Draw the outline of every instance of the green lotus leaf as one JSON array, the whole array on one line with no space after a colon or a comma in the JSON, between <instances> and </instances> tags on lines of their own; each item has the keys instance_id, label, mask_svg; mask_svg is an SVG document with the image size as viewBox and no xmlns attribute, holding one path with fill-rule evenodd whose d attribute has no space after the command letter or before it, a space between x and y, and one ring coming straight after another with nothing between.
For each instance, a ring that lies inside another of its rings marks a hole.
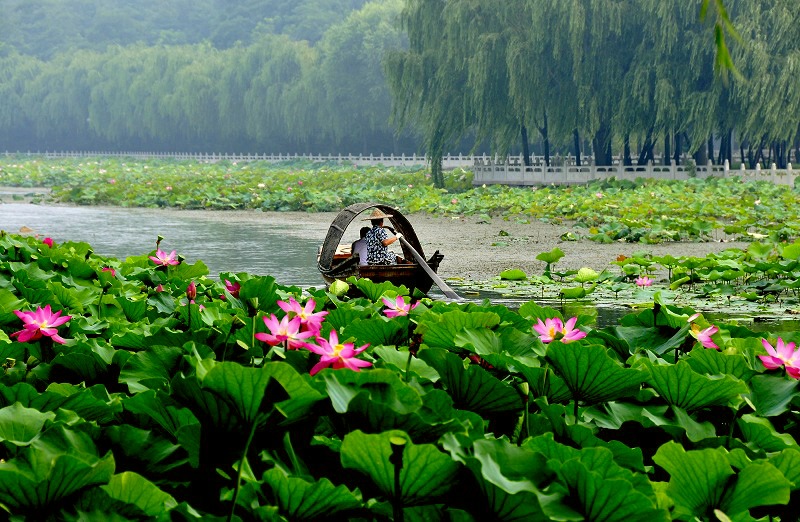
<instances>
[{"instance_id":1,"label":"green lotus leaf","mask_svg":"<svg viewBox=\"0 0 800 522\"><path fill-rule=\"evenodd\" d=\"M588 267L584 267L580 269L574 278L574 281L581 283L584 283L599 280L599 275L596 271Z\"/></svg>"},{"instance_id":2,"label":"green lotus leaf","mask_svg":"<svg viewBox=\"0 0 800 522\"><path fill-rule=\"evenodd\" d=\"M121 424L107 427L104 431L104 435L110 443L116 459L121 466L138 470L146 475L151 476L163 475L187 463L184 453L180 451L181 447L150 430L141 429L128 424Z\"/></svg>"},{"instance_id":3,"label":"green lotus leaf","mask_svg":"<svg viewBox=\"0 0 800 522\"><path fill-rule=\"evenodd\" d=\"M283 389L289 398L280 401L275 404L276 409L286 418L286 422L292 422L302 419L311 411L315 404L325 399L325 395L312 386L310 376L306 374L301 374L289 364L282 362L274 362L265 364L264 369Z\"/></svg>"},{"instance_id":4,"label":"green lotus leaf","mask_svg":"<svg viewBox=\"0 0 800 522\"><path fill-rule=\"evenodd\" d=\"M83 288L79 290L75 288L68 288L59 282L55 281L51 281L47 286L52 292L60 306L59 308L63 308L82 313L92 304L96 303L100 296L100 290L97 288Z\"/></svg>"},{"instance_id":5,"label":"green lotus leaf","mask_svg":"<svg viewBox=\"0 0 800 522\"><path fill-rule=\"evenodd\" d=\"M360 394L364 394L369 402L384 405L396 412L402 414L407 414L417 411L422 405L422 400L419 393L407 384L401 381L398 375L392 371L381 369L376 369L368 372L336 371L324 372L323 375L328 395L335 411L342 413L347 412L351 401Z\"/></svg>"},{"instance_id":6,"label":"green lotus leaf","mask_svg":"<svg viewBox=\"0 0 800 522\"><path fill-rule=\"evenodd\" d=\"M484 416L507 412L519 411L522 407L522 399L518 392L510 385L496 378L482 368L476 365L470 365L465 369L463 359L443 349L428 348L420 351L418 357L438 371L442 382L446 387L457 408L473 411Z\"/></svg>"},{"instance_id":7,"label":"green lotus leaf","mask_svg":"<svg viewBox=\"0 0 800 522\"><path fill-rule=\"evenodd\" d=\"M748 397L750 402L755 408L757 415L764 417L770 417L780 415L787 411L792 400L800 395L798 391L797 381L776 375L761 374L752 377L749 383L751 392Z\"/></svg>"},{"instance_id":8,"label":"green lotus leaf","mask_svg":"<svg viewBox=\"0 0 800 522\"><path fill-rule=\"evenodd\" d=\"M455 337L458 333L467 328L491 328L499 324L500 318L497 314L490 312L477 312L469 313L456 310L443 313L439 316L427 314L420 320L417 331L423 333L423 343L432 348L452 348L455 343Z\"/></svg>"},{"instance_id":9,"label":"green lotus leaf","mask_svg":"<svg viewBox=\"0 0 800 522\"><path fill-rule=\"evenodd\" d=\"M388 292L394 295L408 295L409 291L407 287L403 286L395 286L390 282L386 281L379 283L372 282L371 280L362 278L357 279L353 278L348 278L348 282L355 285L368 299L374 302L379 302L384 294Z\"/></svg>"},{"instance_id":10,"label":"green lotus leaf","mask_svg":"<svg viewBox=\"0 0 800 522\"><path fill-rule=\"evenodd\" d=\"M720 507L722 511L733 516L746 512L755 507L783 504L788 504L790 496L790 482L778 469L768 462L754 462L741 470L738 474L736 482L733 488L727 491Z\"/></svg>"},{"instance_id":11,"label":"green lotus leaf","mask_svg":"<svg viewBox=\"0 0 800 522\"><path fill-rule=\"evenodd\" d=\"M17 446L27 446L38 437L46 421L55 419L55 414L51 412L44 413L32 408L26 408L18 402L0 409L0 440L9 442Z\"/></svg>"},{"instance_id":12,"label":"green lotus leaf","mask_svg":"<svg viewBox=\"0 0 800 522\"><path fill-rule=\"evenodd\" d=\"M349 284L342 280L337 279L330 285L329 290L332 294L338 297L342 297L348 292L350 288Z\"/></svg>"},{"instance_id":13,"label":"green lotus leaf","mask_svg":"<svg viewBox=\"0 0 800 522\"><path fill-rule=\"evenodd\" d=\"M796 242L785 246L784 247L780 255L785 259L796 260L800 259L800 243Z\"/></svg>"},{"instance_id":14,"label":"green lotus leaf","mask_svg":"<svg viewBox=\"0 0 800 522\"><path fill-rule=\"evenodd\" d=\"M548 252L543 252L537 255L536 259L544 262L549 265L557 262L566 255L560 248L556 247L554 249Z\"/></svg>"},{"instance_id":15,"label":"green lotus leaf","mask_svg":"<svg viewBox=\"0 0 800 522\"><path fill-rule=\"evenodd\" d=\"M450 453L453 459L466 465L477 481L487 506L495 520L522 521L583 520L580 514L560 503L561 495L557 493L546 494L543 487L553 476L553 472L548 465L543 454L524 448L519 448L502 439L467 441L453 434L443 436L443 445Z\"/></svg>"},{"instance_id":16,"label":"green lotus leaf","mask_svg":"<svg viewBox=\"0 0 800 522\"><path fill-rule=\"evenodd\" d=\"M174 347L152 346L147 350L133 354L120 368L119 382L127 384L130 393L136 393L150 389L162 389L166 388L184 354L182 349Z\"/></svg>"},{"instance_id":17,"label":"green lotus leaf","mask_svg":"<svg viewBox=\"0 0 800 522\"><path fill-rule=\"evenodd\" d=\"M690 412L702 408L715 405L724 405L741 400L741 394L746 394L749 390L745 383L729 375L709 376L695 372L687 362L681 361L673 365L659 365L644 361L644 365L649 369L650 375L648 382L666 402Z\"/></svg>"},{"instance_id":18,"label":"green lotus leaf","mask_svg":"<svg viewBox=\"0 0 800 522\"><path fill-rule=\"evenodd\" d=\"M277 286L273 277L269 276L256 276L243 282L240 289L239 298L242 302L250 304L255 309L268 313L274 311L277 307L276 303L279 299L277 292Z\"/></svg>"},{"instance_id":19,"label":"green lotus leaf","mask_svg":"<svg viewBox=\"0 0 800 522\"><path fill-rule=\"evenodd\" d=\"M607 354L606 348L600 345L590 345L579 342L563 343L555 340L547 346L547 358L572 392L573 399L589 404L618 399L636 393L647 375L636 368L624 368Z\"/></svg>"},{"instance_id":20,"label":"green lotus leaf","mask_svg":"<svg viewBox=\"0 0 800 522\"><path fill-rule=\"evenodd\" d=\"M612 460L606 458L600 466L596 461L589 464L583 461L591 452L604 451L598 448L593 450L585 450L581 452L581 458L569 460L562 465L559 472L571 493L570 498L572 505L578 504L578 511L584 514L587 520L598 520L626 522L631 521L639 521L643 522L671 520L667 511L658 507L654 492L649 496L638 490L634 482L622 477L611 471L615 466Z\"/></svg>"},{"instance_id":21,"label":"green lotus leaf","mask_svg":"<svg viewBox=\"0 0 800 522\"><path fill-rule=\"evenodd\" d=\"M335 309L329 311L328 315L325 318L325 324L338 331L342 331L346 326L359 319L365 319L371 316L371 310L360 307L342 305Z\"/></svg>"},{"instance_id":22,"label":"green lotus leaf","mask_svg":"<svg viewBox=\"0 0 800 522\"><path fill-rule=\"evenodd\" d=\"M711 375L723 375L728 374L747 383L756 372L751 370L744 356L739 354L728 354L712 349L698 348L692 349L688 356L685 360L695 372Z\"/></svg>"},{"instance_id":23,"label":"green lotus leaf","mask_svg":"<svg viewBox=\"0 0 800 522\"><path fill-rule=\"evenodd\" d=\"M112 401L105 387L99 384L89 388L63 383L51 383L43 393L37 392L35 388L26 383L18 383L10 387L0 386L0 406L7 406L18 402L24 406L46 412L62 409L73 411L88 421L109 422L113 417L122 410L118 402Z\"/></svg>"},{"instance_id":24,"label":"green lotus leaf","mask_svg":"<svg viewBox=\"0 0 800 522\"><path fill-rule=\"evenodd\" d=\"M737 424L742 433L743 439L750 447L754 447L768 453L778 452L788 448L800 449L797 443L789 433L778 433L768 419L749 414L745 414L741 418L737 419Z\"/></svg>"},{"instance_id":25,"label":"green lotus leaf","mask_svg":"<svg viewBox=\"0 0 800 522\"><path fill-rule=\"evenodd\" d=\"M784 450L777 454L771 456L767 461L775 466L790 482L792 491L800 490L800 449L793 447Z\"/></svg>"},{"instance_id":26,"label":"green lotus leaf","mask_svg":"<svg viewBox=\"0 0 800 522\"><path fill-rule=\"evenodd\" d=\"M110 452L101 458L97 456L95 447L88 435L61 427L52 428L25 448L17 457L5 462L0 462L0 502L15 514L22 515L26 514L35 519L43 512L53 508L59 503L82 490L95 485L105 484L111 479L115 465L113 456Z\"/></svg>"},{"instance_id":27,"label":"green lotus leaf","mask_svg":"<svg viewBox=\"0 0 800 522\"><path fill-rule=\"evenodd\" d=\"M180 279L185 281L189 281L209 275L209 270L203 261L199 260L194 263L188 263L184 261L172 269L171 276L174 278Z\"/></svg>"},{"instance_id":28,"label":"green lotus leaf","mask_svg":"<svg viewBox=\"0 0 800 522\"><path fill-rule=\"evenodd\" d=\"M344 330L339 332L344 338L351 337L357 339L358 345L368 344L372 346L389 345L399 345L404 343L408 336L408 321L398 319L387 321L379 317L375 317L368 319L357 319L348 324Z\"/></svg>"},{"instance_id":29,"label":"green lotus leaf","mask_svg":"<svg viewBox=\"0 0 800 522\"><path fill-rule=\"evenodd\" d=\"M556 318L563 319L562 314L556 309L548 307L543 307L533 301L528 301L520 306L519 311L518 310L520 316L529 318L535 321L538 319L544 320L548 318Z\"/></svg>"},{"instance_id":30,"label":"green lotus leaf","mask_svg":"<svg viewBox=\"0 0 800 522\"><path fill-rule=\"evenodd\" d=\"M145 478L131 470L112 476L108 484L100 487L113 499L134 506L144 514L150 517L162 516L179 505L173 497Z\"/></svg>"},{"instance_id":31,"label":"green lotus leaf","mask_svg":"<svg viewBox=\"0 0 800 522\"><path fill-rule=\"evenodd\" d=\"M409 365L409 352L400 350L394 347L388 346L379 346L373 350L373 354L376 355L389 366L397 371L405 372L407 366L410 372L423 379L432 382L436 382L440 379L437 372L425 362L416 357L412 356Z\"/></svg>"},{"instance_id":32,"label":"green lotus leaf","mask_svg":"<svg viewBox=\"0 0 800 522\"><path fill-rule=\"evenodd\" d=\"M249 368L233 362L217 362L210 366L206 373L201 372L198 366L198 374L202 387L211 391L230 403L243 422L250 427L262 414L262 405L265 401L265 392L272 377L270 371L266 368Z\"/></svg>"},{"instance_id":33,"label":"green lotus leaf","mask_svg":"<svg viewBox=\"0 0 800 522\"><path fill-rule=\"evenodd\" d=\"M200 423L193 413L189 409L176 407L161 394L152 389L122 400L124 408L132 413L144 415L150 418L188 452L192 465L197 466L199 462L200 438Z\"/></svg>"},{"instance_id":34,"label":"green lotus leaf","mask_svg":"<svg viewBox=\"0 0 800 522\"><path fill-rule=\"evenodd\" d=\"M528 367L519 365L517 368L522 374L530 386L530 391L534 397L546 396L550 403L561 403L569 401L572 397L572 393L565 381L550 368L540 367Z\"/></svg>"},{"instance_id":35,"label":"green lotus leaf","mask_svg":"<svg viewBox=\"0 0 800 522\"><path fill-rule=\"evenodd\" d=\"M344 511L360 508L363 502L344 485L334 486L328 478L323 478L314 483L298 478L288 476L282 469L274 468L265 472L263 476L264 483L271 488L276 498L281 514L291 520L304 521L313 521L332 516Z\"/></svg>"},{"instance_id":36,"label":"green lotus leaf","mask_svg":"<svg viewBox=\"0 0 800 522\"><path fill-rule=\"evenodd\" d=\"M501 272L499 276L501 280L506 280L519 281L527 279L527 274L523 271L519 269L509 269Z\"/></svg>"},{"instance_id":37,"label":"green lotus leaf","mask_svg":"<svg viewBox=\"0 0 800 522\"><path fill-rule=\"evenodd\" d=\"M413 444L404 432L397 430L388 431L378 434L366 434L357 429L345 435L341 448L341 463L344 468L356 470L368 476L384 496L392 498L397 493L404 505L412 505L426 503L448 492L453 487L460 466L433 444ZM402 466L400 470L400 492L395 492L394 469L392 462L393 442L398 446L396 442L401 442L402 450Z\"/></svg>"}]
</instances>

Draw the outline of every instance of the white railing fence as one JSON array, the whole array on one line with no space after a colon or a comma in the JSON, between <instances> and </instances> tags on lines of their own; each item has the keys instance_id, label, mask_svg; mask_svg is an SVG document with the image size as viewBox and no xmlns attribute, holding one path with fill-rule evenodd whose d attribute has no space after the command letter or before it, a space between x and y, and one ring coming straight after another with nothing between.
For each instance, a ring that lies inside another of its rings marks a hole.
<instances>
[{"instance_id":1,"label":"white railing fence","mask_svg":"<svg viewBox=\"0 0 800 522\"><path fill-rule=\"evenodd\" d=\"M744 179L756 179L792 186L796 177L800 176L800 169L794 169L790 163L786 169L777 169L774 163L767 168L757 164L755 169L746 169L744 164L735 169L731 169L726 159L723 165L695 165L690 158L685 165L676 165L674 161L669 165L650 164L642 166L624 166L618 157L611 166L597 166L590 164L591 158L586 158L583 166L577 166L575 156L557 156L551 157L551 166L545 165L544 156L535 156L531 158L533 165L525 166L522 156L454 155L448 154L443 159L443 169L466 168L473 171L473 185L503 184L519 186L581 184L594 180L614 177L618 179L631 180L642 178L681 180L693 177L704 178L714 176L723 177L738 176ZM83 158L102 157L129 158L136 160L165 159L204 162L284 162L299 161L322 162L360 166L393 166L424 167L430 164L425 155L342 154L270 154L194 153L73 151L6 152L0 154L6 157Z\"/></svg>"}]
</instances>

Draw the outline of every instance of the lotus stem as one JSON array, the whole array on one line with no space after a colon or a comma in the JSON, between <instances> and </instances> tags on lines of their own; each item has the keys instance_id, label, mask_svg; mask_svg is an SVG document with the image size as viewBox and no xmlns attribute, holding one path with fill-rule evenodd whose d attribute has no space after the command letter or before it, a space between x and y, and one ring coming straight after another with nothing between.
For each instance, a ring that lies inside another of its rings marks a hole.
<instances>
[{"instance_id":1,"label":"lotus stem","mask_svg":"<svg viewBox=\"0 0 800 522\"><path fill-rule=\"evenodd\" d=\"M410 350L409 351L409 352L405 369L404 380L407 384L409 381L409 377L410 369L412 358L412 354Z\"/></svg>"},{"instance_id":2,"label":"lotus stem","mask_svg":"<svg viewBox=\"0 0 800 522\"><path fill-rule=\"evenodd\" d=\"M404 514L402 500L401 473L403 465L403 457L405 446L407 441L401 437L394 436L390 437L391 453L389 460L394 467L394 488L392 501L393 513L393 518L395 522L404 522Z\"/></svg>"},{"instance_id":3,"label":"lotus stem","mask_svg":"<svg viewBox=\"0 0 800 522\"><path fill-rule=\"evenodd\" d=\"M232 502L231 511L226 521L231 522L233 519L240 489L243 472L244 468L244 464L258 424L258 418L254 419L254 420L239 463ZM267 417L269 417L268 413Z\"/></svg>"}]
</instances>

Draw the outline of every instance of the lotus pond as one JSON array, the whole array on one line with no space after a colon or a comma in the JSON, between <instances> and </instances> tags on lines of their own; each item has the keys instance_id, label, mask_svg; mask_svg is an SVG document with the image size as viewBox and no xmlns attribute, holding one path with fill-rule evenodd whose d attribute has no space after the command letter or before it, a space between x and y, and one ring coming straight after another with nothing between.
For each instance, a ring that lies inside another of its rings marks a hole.
<instances>
[{"instance_id":1,"label":"lotus pond","mask_svg":"<svg viewBox=\"0 0 800 522\"><path fill-rule=\"evenodd\" d=\"M742 326L716 322L660 292L653 293L651 305L602 328L581 313L571 317L529 301L515 310L499 305L410 299L405 288L354 280L325 290L282 285L271 276L224 272L214 280L201 260L191 264L160 248L122 260L95 254L90 244L4 234L0 238L0 474L0 507L10 517L43 520L620 520L795 520L800 496L800 466L797 332L757 332Z\"/></svg>"}]
</instances>

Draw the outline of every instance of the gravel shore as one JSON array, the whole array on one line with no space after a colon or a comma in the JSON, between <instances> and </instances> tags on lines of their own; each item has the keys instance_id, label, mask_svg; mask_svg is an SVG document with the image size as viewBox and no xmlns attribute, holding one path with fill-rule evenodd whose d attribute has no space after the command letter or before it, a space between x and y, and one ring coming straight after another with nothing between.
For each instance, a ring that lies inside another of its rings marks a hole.
<instances>
[{"instance_id":1,"label":"gravel shore","mask_svg":"<svg viewBox=\"0 0 800 522\"><path fill-rule=\"evenodd\" d=\"M546 264L535 259L538 254L558 247L566 254L553 268L560 271L588 267L600 272L620 255L630 256L637 252L646 252L656 256L701 256L731 248L747 249L748 242L676 242L653 244L618 242L610 244L601 244L591 240L563 241L559 238L569 231L578 238L584 232L569 225L555 225L538 221L524 223L511 219L496 218L489 221L476 217L438 217L425 214L405 215L412 224L427 258L437 249L445 256L438 273L444 278L459 278L475 281L487 280L499 275L505 269L518 268L530 275L542 273ZM285 224L287 233L307 237L311 234L318 234L321 242L337 213L315 213L283 212L266 214L268 221L275 224ZM343 242L353 241L360 225L353 221L346 231ZM258 214L263 220L264 214Z\"/></svg>"}]
</instances>

